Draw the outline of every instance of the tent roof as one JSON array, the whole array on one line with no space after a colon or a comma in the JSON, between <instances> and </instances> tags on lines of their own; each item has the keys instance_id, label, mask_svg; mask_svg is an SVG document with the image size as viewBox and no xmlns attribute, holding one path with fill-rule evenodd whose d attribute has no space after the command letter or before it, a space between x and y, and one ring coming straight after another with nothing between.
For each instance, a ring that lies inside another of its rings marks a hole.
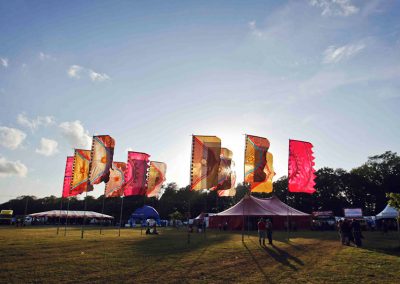
<instances>
[{"instance_id":1,"label":"tent roof","mask_svg":"<svg viewBox=\"0 0 400 284\"><path fill-rule=\"evenodd\" d=\"M109 219L114 219L114 217L112 216L107 215L99 213L92 211L78 211L68 210L70 211L64 210L53 210L49 211L41 212L37 213L29 214L29 216L34 217L47 217L76 218L84 218L84 217L88 218Z\"/></svg>"},{"instance_id":2,"label":"tent roof","mask_svg":"<svg viewBox=\"0 0 400 284\"><path fill-rule=\"evenodd\" d=\"M142 207L138 208L132 213L131 218L138 219L150 219L148 218L160 219L159 213L158 213L156 209L150 206L145 205Z\"/></svg>"},{"instance_id":3,"label":"tent roof","mask_svg":"<svg viewBox=\"0 0 400 284\"><path fill-rule=\"evenodd\" d=\"M395 208L388 205L384 208L384 210L383 211L376 215L377 220L378 219L389 218L396 218L398 215L398 210Z\"/></svg>"},{"instance_id":4,"label":"tent roof","mask_svg":"<svg viewBox=\"0 0 400 284\"><path fill-rule=\"evenodd\" d=\"M246 196L236 204L228 209L224 211L217 214L217 216L243 216L241 215L250 216L287 216L287 215L294 216L309 216L309 214L304 213L289 206L284 203L274 196L270 198L258 198L251 196Z\"/></svg>"}]
</instances>

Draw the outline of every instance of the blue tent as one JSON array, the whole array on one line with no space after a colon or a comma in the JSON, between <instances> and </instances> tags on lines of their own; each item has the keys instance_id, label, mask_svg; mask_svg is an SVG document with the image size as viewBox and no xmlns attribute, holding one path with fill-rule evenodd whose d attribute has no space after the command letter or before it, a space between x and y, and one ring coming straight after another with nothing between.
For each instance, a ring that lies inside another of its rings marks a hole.
<instances>
[{"instance_id":1,"label":"blue tent","mask_svg":"<svg viewBox=\"0 0 400 284\"><path fill-rule=\"evenodd\" d=\"M131 226L137 222L135 221L140 221L141 224L144 225L146 224L146 220L149 219L153 219L158 223L156 224L160 225L160 218L159 214L154 208L150 206L144 205L144 206L137 209L132 214L129 220L129 222Z\"/></svg>"}]
</instances>

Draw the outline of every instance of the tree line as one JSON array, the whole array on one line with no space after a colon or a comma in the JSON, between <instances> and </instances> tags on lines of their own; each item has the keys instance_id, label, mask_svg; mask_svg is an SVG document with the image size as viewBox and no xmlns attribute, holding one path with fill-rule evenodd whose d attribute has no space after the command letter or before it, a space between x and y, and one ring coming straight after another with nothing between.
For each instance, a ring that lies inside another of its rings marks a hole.
<instances>
[{"instance_id":1,"label":"tree line","mask_svg":"<svg viewBox=\"0 0 400 284\"><path fill-rule=\"evenodd\" d=\"M400 208L400 156L394 152L388 151L383 154L369 157L366 163L349 171L325 167L316 171L316 193L312 194L298 193L287 193L288 179L285 175L274 182L274 190L272 194L262 193L251 193L257 197L270 197L274 195L294 208L307 213L314 211L325 211L330 210L334 212L335 216L343 216L343 208L361 208L365 216L378 214L386 205L388 201L395 207ZM237 194L233 197L218 197L216 191L191 191L189 186L180 188L174 183L169 183L164 186L164 193L160 199L137 196L124 197L123 218L125 223L135 209L144 205L154 206L162 219L177 218L187 219L196 217L202 212L219 212L226 209L235 204L249 192L247 185L239 183L236 188ZM95 197L88 195L82 200L72 196L69 201L55 196L40 198L33 196L21 196L0 205L0 209L13 209L15 215L20 215L51 210L57 210L61 208L66 209L68 205L70 210L84 210L84 200L86 200L86 210L99 212L116 217L115 220L119 220L122 198L111 198Z\"/></svg>"}]
</instances>

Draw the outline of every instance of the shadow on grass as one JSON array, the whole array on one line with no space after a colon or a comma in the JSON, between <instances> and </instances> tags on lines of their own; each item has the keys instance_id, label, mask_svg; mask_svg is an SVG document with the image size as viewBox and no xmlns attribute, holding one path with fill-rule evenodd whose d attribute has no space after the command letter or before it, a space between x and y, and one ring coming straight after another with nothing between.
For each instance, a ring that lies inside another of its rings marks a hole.
<instances>
[{"instance_id":1,"label":"shadow on grass","mask_svg":"<svg viewBox=\"0 0 400 284\"><path fill-rule=\"evenodd\" d=\"M252 258L258 269L262 274L263 275L265 280L269 283L274 283L268 276L264 271L257 259L248 247L244 241L243 244L243 245L246 249Z\"/></svg>"}]
</instances>

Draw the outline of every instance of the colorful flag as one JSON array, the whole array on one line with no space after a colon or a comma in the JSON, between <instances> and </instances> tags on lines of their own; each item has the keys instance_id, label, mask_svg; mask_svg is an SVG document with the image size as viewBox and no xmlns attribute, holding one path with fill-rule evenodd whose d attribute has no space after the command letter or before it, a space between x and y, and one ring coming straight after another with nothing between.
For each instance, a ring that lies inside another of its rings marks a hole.
<instances>
[{"instance_id":1,"label":"colorful flag","mask_svg":"<svg viewBox=\"0 0 400 284\"><path fill-rule=\"evenodd\" d=\"M147 197L154 197L158 198L159 197L162 185L165 180L166 171L167 167L165 163L152 161L150 163L150 167L148 179L147 190L147 194L146 192Z\"/></svg>"},{"instance_id":2,"label":"colorful flag","mask_svg":"<svg viewBox=\"0 0 400 284\"><path fill-rule=\"evenodd\" d=\"M244 164L245 170L244 182L249 183L251 190L267 180L269 173L267 167L267 153L270 146L270 143L268 139L261 137L246 135L245 158Z\"/></svg>"},{"instance_id":3,"label":"colorful flag","mask_svg":"<svg viewBox=\"0 0 400 284\"><path fill-rule=\"evenodd\" d=\"M288 188L290 192L303 192L313 194L316 190L314 189L315 183L314 181L315 177L315 171L313 167L315 165L314 160L312 148L313 147L312 143L294 140L289 140L289 159L288 166L289 184Z\"/></svg>"},{"instance_id":4,"label":"colorful flag","mask_svg":"<svg viewBox=\"0 0 400 284\"><path fill-rule=\"evenodd\" d=\"M124 195L124 189L125 179L124 175L127 168L127 164L123 162L113 162L111 167L110 170L109 179L107 183L106 182L105 192L105 196L106 198L111 197L120 197Z\"/></svg>"},{"instance_id":5,"label":"colorful flag","mask_svg":"<svg viewBox=\"0 0 400 284\"><path fill-rule=\"evenodd\" d=\"M91 184L98 184L102 182L102 181L107 182L109 178L109 172L112 164L114 151L115 141L111 136L107 135L103 135L99 136L93 136L91 154L91 159L90 172L89 176Z\"/></svg>"},{"instance_id":6,"label":"colorful flag","mask_svg":"<svg viewBox=\"0 0 400 284\"><path fill-rule=\"evenodd\" d=\"M194 190L210 189L218 184L218 172L220 160L221 146L221 141L218 137L214 136L201 136L193 135L192 147L191 174L191 189Z\"/></svg>"},{"instance_id":7,"label":"colorful flag","mask_svg":"<svg viewBox=\"0 0 400 284\"><path fill-rule=\"evenodd\" d=\"M236 195L236 190L235 186L236 180L236 174L233 170L231 173L231 187L227 189L223 190L218 190L218 192L217 192L219 197L232 197Z\"/></svg>"},{"instance_id":8,"label":"colorful flag","mask_svg":"<svg viewBox=\"0 0 400 284\"><path fill-rule=\"evenodd\" d=\"M73 156L68 156L66 162L65 173L63 187L62 197L65 198L71 196L71 185L73 168L74 158Z\"/></svg>"},{"instance_id":9,"label":"colorful flag","mask_svg":"<svg viewBox=\"0 0 400 284\"><path fill-rule=\"evenodd\" d=\"M273 190L273 178L275 174L273 167L273 157L272 153L267 152L267 163L265 169L264 167L264 172L265 172L267 176L265 182L258 183L258 184L254 186L251 190L251 192L258 192L271 193Z\"/></svg>"},{"instance_id":10,"label":"colorful flag","mask_svg":"<svg viewBox=\"0 0 400 284\"><path fill-rule=\"evenodd\" d=\"M89 150L75 149L72 178L70 196L74 196L85 192L93 190L93 186L89 182L89 167L91 158L90 155L91 151Z\"/></svg>"},{"instance_id":11,"label":"colorful flag","mask_svg":"<svg viewBox=\"0 0 400 284\"><path fill-rule=\"evenodd\" d=\"M148 173L147 173L149 166L149 157L151 156L145 153L133 152L129 151L128 156L127 169L125 173L125 180L126 182L124 190L124 196L137 195L146 195Z\"/></svg>"},{"instance_id":12,"label":"colorful flag","mask_svg":"<svg viewBox=\"0 0 400 284\"><path fill-rule=\"evenodd\" d=\"M232 170L231 166L232 164L232 160L233 152L226 148L221 148L220 161L218 173L218 185L210 189L213 190L225 190L231 188L231 178Z\"/></svg>"}]
</instances>

